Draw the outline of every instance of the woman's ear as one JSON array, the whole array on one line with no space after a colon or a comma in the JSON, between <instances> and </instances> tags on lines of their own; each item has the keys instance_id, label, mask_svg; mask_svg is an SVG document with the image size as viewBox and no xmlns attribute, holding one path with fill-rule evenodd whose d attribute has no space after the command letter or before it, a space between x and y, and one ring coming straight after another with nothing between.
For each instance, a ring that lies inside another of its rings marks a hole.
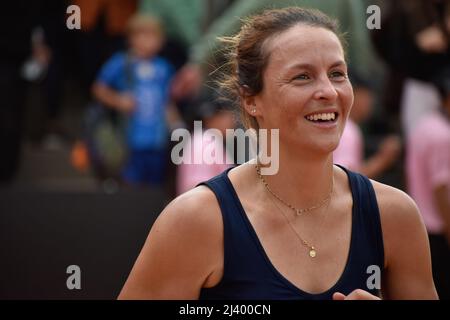
<instances>
[{"instance_id":1,"label":"woman's ear","mask_svg":"<svg viewBox=\"0 0 450 320\"><path fill-rule=\"evenodd\" d=\"M258 110L256 105L255 98L254 96L247 96L243 98L244 107L248 113L249 114L252 116L256 116L258 114Z\"/></svg>"},{"instance_id":2,"label":"woman's ear","mask_svg":"<svg viewBox=\"0 0 450 320\"><path fill-rule=\"evenodd\" d=\"M260 115L260 113L257 107L256 102L256 96L249 93L248 87L244 86L241 90L241 94L243 105L243 106L249 115L255 117L259 115Z\"/></svg>"}]
</instances>

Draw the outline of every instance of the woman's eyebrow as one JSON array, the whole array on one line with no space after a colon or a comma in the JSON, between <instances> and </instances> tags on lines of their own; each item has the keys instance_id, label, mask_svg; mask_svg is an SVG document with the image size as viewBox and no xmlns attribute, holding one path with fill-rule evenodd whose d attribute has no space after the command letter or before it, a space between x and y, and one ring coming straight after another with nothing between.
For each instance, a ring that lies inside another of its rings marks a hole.
<instances>
[{"instance_id":1,"label":"woman's eyebrow","mask_svg":"<svg viewBox=\"0 0 450 320\"><path fill-rule=\"evenodd\" d=\"M298 63L289 67L289 70L298 69L315 69L315 67L313 64L305 63ZM329 68L332 68L340 66L345 66L347 65L345 61L341 60L339 60L331 64Z\"/></svg>"},{"instance_id":2,"label":"woman's eyebrow","mask_svg":"<svg viewBox=\"0 0 450 320\"><path fill-rule=\"evenodd\" d=\"M314 65L307 63L298 63L296 64L295 64L289 67L289 69L314 69Z\"/></svg>"},{"instance_id":3,"label":"woman's eyebrow","mask_svg":"<svg viewBox=\"0 0 450 320\"><path fill-rule=\"evenodd\" d=\"M340 60L336 62L331 65L330 68L332 68L340 66L347 66L346 62L342 60Z\"/></svg>"}]
</instances>

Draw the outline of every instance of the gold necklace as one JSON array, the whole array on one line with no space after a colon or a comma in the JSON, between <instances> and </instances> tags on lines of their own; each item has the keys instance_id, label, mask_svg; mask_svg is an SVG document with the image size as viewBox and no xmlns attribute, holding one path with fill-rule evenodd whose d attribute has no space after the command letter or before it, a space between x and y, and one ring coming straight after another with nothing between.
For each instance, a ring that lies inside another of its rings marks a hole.
<instances>
[{"instance_id":1,"label":"gold necklace","mask_svg":"<svg viewBox=\"0 0 450 320\"><path fill-rule=\"evenodd\" d=\"M327 197L322 200L319 204L303 209L299 209L288 203L281 198L273 192L270 188L268 184L263 177L261 173L260 167L257 163L255 166L258 175L260 179L269 193L270 193L281 202L295 212L297 216L299 216L306 212L308 212L321 207L331 199L331 196L333 191L334 183L334 179L332 179L332 183L330 191Z\"/></svg>"},{"instance_id":2,"label":"gold necklace","mask_svg":"<svg viewBox=\"0 0 450 320\"><path fill-rule=\"evenodd\" d=\"M302 238L291 223L288 218L277 204L271 199L274 204L278 209L286 220L289 226L293 232L299 239L301 243L309 249L309 255L311 258L315 258L317 254L317 250L314 245L309 244L307 241ZM284 201L279 197L271 191L267 183L263 177L260 171L258 164L256 166L257 173L259 177L263 183L266 189L276 198L281 202L287 206L292 209L299 215L297 212L301 210L301 213L313 210L321 207L327 201L323 201L318 205L302 210L298 209ZM334 179L333 177L331 191L329 195L326 199L331 201L331 196L333 191L334 183Z\"/></svg>"},{"instance_id":3,"label":"gold necklace","mask_svg":"<svg viewBox=\"0 0 450 320\"><path fill-rule=\"evenodd\" d=\"M315 246L309 243L301 237L289 220L288 218L278 205L271 199L273 204L274 204L281 213L285 219L287 223L293 232L298 238L302 244L303 245L308 248L308 252L310 257L313 258L315 258L317 254L317 250Z\"/></svg>"}]
</instances>

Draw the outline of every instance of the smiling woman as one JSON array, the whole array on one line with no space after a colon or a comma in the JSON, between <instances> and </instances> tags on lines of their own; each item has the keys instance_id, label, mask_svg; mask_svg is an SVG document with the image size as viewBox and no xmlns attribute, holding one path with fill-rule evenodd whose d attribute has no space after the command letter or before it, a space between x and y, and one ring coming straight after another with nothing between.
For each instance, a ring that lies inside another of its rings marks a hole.
<instances>
[{"instance_id":1,"label":"smiling woman","mask_svg":"<svg viewBox=\"0 0 450 320\"><path fill-rule=\"evenodd\" d=\"M335 22L319 11L294 7L278 10L270 10L248 19L235 37L225 39L230 49L230 73L222 83L242 111L244 123L255 129L279 130L279 171L274 175L263 177L258 158L225 172L180 196L167 206L155 223L119 298L132 299L379 299L380 291L385 299L435 299L436 294L431 274L429 249L426 234L416 204L404 193L333 164L332 152L337 147L353 102L353 91L348 79L344 52ZM380 271L375 287L369 279L373 268Z\"/></svg>"}]
</instances>

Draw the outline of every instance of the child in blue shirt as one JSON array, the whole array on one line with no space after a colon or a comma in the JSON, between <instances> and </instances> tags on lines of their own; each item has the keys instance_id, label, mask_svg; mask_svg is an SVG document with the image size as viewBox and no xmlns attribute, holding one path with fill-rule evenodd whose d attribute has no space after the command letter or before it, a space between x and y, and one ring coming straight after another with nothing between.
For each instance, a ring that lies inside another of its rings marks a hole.
<instances>
[{"instance_id":1,"label":"child in blue shirt","mask_svg":"<svg viewBox=\"0 0 450 320\"><path fill-rule=\"evenodd\" d=\"M127 52L120 52L111 57L103 66L93 86L93 94L101 103L126 115L127 122L126 129L126 139L129 151L129 157L123 172L125 182L133 184L144 184L161 185L164 181L167 159L167 149L169 141L169 124L179 121L179 116L174 105L170 102L170 86L174 71L173 67L164 59L157 55L163 45L164 37L162 28L158 21L151 17L143 15L136 15L129 20L128 35L129 48Z\"/></svg>"}]
</instances>

